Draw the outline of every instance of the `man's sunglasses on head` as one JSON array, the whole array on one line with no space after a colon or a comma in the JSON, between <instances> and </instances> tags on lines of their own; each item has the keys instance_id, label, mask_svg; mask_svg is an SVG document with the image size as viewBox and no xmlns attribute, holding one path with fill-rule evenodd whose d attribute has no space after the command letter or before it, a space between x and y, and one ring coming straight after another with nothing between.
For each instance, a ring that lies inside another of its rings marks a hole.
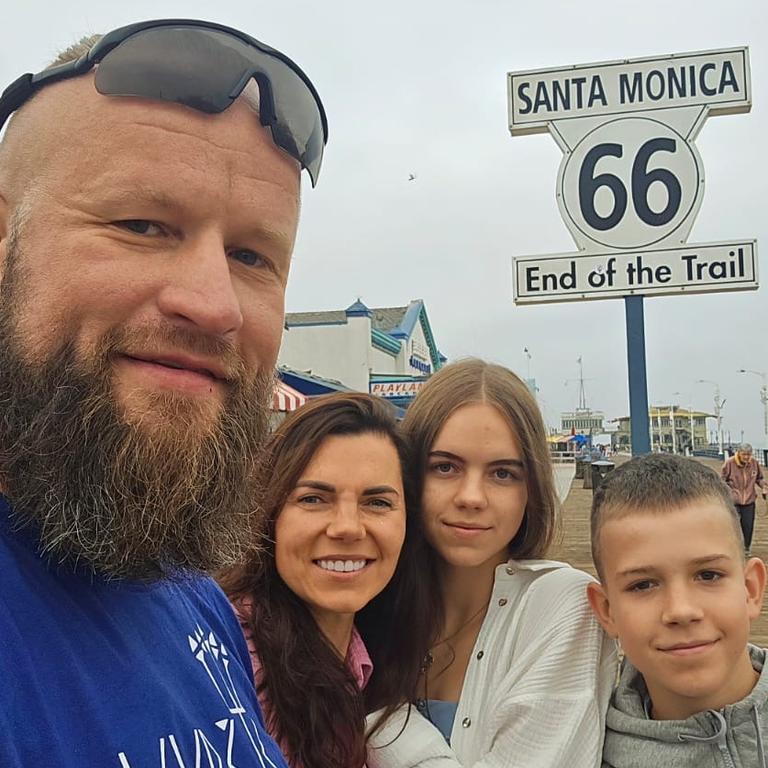
<instances>
[{"instance_id":1,"label":"man's sunglasses on head","mask_svg":"<svg viewBox=\"0 0 768 768\"><path fill-rule=\"evenodd\" d=\"M261 124L269 128L274 142L298 161L308 171L314 187L318 177L328 133L327 119L321 100L311 81L293 61L282 53L235 29L205 21L168 19L142 22L115 29L99 40L88 53L76 60L35 74L27 73L10 85L0 97L0 129L9 116L45 85L84 74L95 67L95 87L103 95L131 96L179 103L206 113L221 113L235 101L252 78L259 86L259 117Z\"/></svg>"}]
</instances>

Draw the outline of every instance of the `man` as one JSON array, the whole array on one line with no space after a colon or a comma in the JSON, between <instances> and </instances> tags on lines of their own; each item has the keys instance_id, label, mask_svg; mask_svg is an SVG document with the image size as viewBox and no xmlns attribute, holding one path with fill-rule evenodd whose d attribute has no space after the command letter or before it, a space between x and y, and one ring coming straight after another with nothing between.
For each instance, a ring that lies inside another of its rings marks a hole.
<instances>
[{"instance_id":1,"label":"man","mask_svg":"<svg viewBox=\"0 0 768 768\"><path fill-rule=\"evenodd\" d=\"M764 500L768 491L768 485L764 478L762 469L752 454L752 446L748 443L742 443L738 447L734 456L726 460L721 471L722 478L730 488L735 506L740 518L746 552L750 552L754 526L756 494L756 488L760 486Z\"/></svg>"},{"instance_id":2,"label":"man","mask_svg":"<svg viewBox=\"0 0 768 768\"><path fill-rule=\"evenodd\" d=\"M0 147L0 646L0 766L18 768L285 766L264 728L250 677L250 663L238 625L215 583L200 574L232 563L254 539L253 514L259 499L252 479L272 395L273 374L283 323L283 299L298 219L300 170L305 167L316 180L327 130L322 104L307 77L285 56L236 31L198 21L136 24L64 53L53 69L20 79L0 98L0 124L15 110Z\"/></svg>"}]
</instances>

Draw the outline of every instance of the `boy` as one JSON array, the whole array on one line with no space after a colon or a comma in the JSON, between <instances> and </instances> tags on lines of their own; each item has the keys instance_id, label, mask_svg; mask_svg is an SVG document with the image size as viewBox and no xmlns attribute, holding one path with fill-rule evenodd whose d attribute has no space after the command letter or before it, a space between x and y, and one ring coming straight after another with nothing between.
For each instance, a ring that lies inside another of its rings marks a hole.
<instances>
[{"instance_id":1,"label":"boy","mask_svg":"<svg viewBox=\"0 0 768 768\"><path fill-rule=\"evenodd\" d=\"M742 533L728 488L714 472L693 460L658 453L636 458L613 471L594 495L591 520L593 557L601 583L588 585L589 603L607 633L619 640L627 659L609 707L602 766L609 768L768 768L768 672L763 674L766 651L747 644L751 622L760 614L767 572L759 557L745 561Z\"/></svg>"}]
</instances>

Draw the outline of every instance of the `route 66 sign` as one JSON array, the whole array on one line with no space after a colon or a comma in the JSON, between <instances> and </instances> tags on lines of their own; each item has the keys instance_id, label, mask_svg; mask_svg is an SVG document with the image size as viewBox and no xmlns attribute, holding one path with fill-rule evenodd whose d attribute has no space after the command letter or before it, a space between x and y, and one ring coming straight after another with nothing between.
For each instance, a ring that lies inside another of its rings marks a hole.
<instances>
[{"instance_id":1,"label":"route 66 sign","mask_svg":"<svg viewBox=\"0 0 768 768\"><path fill-rule=\"evenodd\" d=\"M591 130L565 153L558 180L558 200L562 216L577 240L611 248L633 248L648 247L677 235L680 242L684 241L703 196L704 178L699 156L691 140L654 115L612 119Z\"/></svg>"},{"instance_id":2,"label":"route 66 sign","mask_svg":"<svg viewBox=\"0 0 768 768\"><path fill-rule=\"evenodd\" d=\"M612 255L613 285L595 286L599 279L579 284L576 270L560 276L556 290L550 291L529 257L524 257L534 279L520 282L520 270L516 270L515 301L521 303L597 298L636 293L668 293L757 288L756 270L728 283L703 278L684 285L641 285L622 278L645 273L642 253L673 254L683 262L669 265L671 273L689 274L683 267L699 255L683 248L704 197L704 167L694 142L708 115L748 112L751 107L748 49L740 48L513 73L508 74L509 125L512 136L549 131L564 152L557 179L557 201L563 219L580 252L540 257L562 260L566 257ZM730 252L725 243L702 246L706 253ZM756 265L754 242L746 244L750 257L744 264ZM659 258L649 258L658 270ZM573 283L571 291L562 288Z\"/></svg>"}]
</instances>

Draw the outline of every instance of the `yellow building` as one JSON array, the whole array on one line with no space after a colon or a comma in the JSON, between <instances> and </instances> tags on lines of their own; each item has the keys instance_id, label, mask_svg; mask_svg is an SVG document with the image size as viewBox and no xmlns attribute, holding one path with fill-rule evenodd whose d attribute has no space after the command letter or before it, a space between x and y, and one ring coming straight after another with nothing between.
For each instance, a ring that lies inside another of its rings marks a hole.
<instances>
[{"instance_id":1,"label":"yellow building","mask_svg":"<svg viewBox=\"0 0 768 768\"><path fill-rule=\"evenodd\" d=\"M708 447L710 441L706 422L708 418L715 418L713 414L691 410L673 405L658 405L649 407L649 423L652 449L682 453L689 449L697 450ZM617 450L630 450L631 441L630 416L615 419L619 426L615 435Z\"/></svg>"}]
</instances>

